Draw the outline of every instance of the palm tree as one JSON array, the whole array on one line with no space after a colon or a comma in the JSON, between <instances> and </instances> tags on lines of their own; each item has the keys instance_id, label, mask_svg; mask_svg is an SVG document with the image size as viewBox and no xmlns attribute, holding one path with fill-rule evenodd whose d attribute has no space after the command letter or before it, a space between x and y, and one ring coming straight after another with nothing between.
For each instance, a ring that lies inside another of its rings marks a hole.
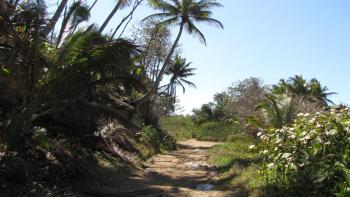
<instances>
[{"instance_id":1,"label":"palm tree","mask_svg":"<svg viewBox=\"0 0 350 197\"><path fill-rule=\"evenodd\" d=\"M102 33L105 28L112 18L116 13L118 10L127 6L131 3L131 0L118 0L117 4L116 5L107 17L106 19L101 26L98 31L100 33Z\"/></svg>"},{"instance_id":2,"label":"palm tree","mask_svg":"<svg viewBox=\"0 0 350 197\"><path fill-rule=\"evenodd\" d=\"M81 2L83 1L77 1L72 4L63 20L57 40L56 45L58 47L61 45L64 40L68 35L72 33L72 30L76 29L76 28L81 22L86 21L89 19L90 15L89 7L86 5Z\"/></svg>"},{"instance_id":3,"label":"palm tree","mask_svg":"<svg viewBox=\"0 0 350 197\"><path fill-rule=\"evenodd\" d=\"M52 30L55 26L62 13L62 12L68 1L69 0L62 0L55 12L53 16L49 21L45 27L42 31L41 33L43 37L46 37Z\"/></svg>"},{"instance_id":4,"label":"palm tree","mask_svg":"<svg viewBox=\"0 0 350 197\"><path fill-rule=\"evenodd\" d=\"M193 112L195 115L195 121L199 124L201 124L205 122L212 121L216 118L214 116L214 112L215 104L211 102L207 104L203 104L200 109L194 109Z\"/></svg>"},{"instance_id":5,"label":"palm tree","mask_svg":"<svg viewBox=\"0 0 350 197\"><path fill-rule=\"evenodd\" d=\"M187 85L191 87L196 87L194 83L187 80L185 79L188 77L195 75L193 72L196 68L190 68L191 62L187 63L185 58L183 58L179 55L176 55L175 60L171 66L170 65L165 73L166 74L171 76L169 84L166 85L166 87L165 91L167 91L168 95L173 97L173 101L175 104L176 98L176 90L178 86L182 87L183 93L185 93L185 85Z\"/></svg>"},{"instance_id":6,"label":"palm tree","mask_svg":"<svg viewBox=\"0 0 350 197\"><path fill-rule=\"evenodd\" d=\"M295 77L291 77L288 82L287 86L291 94L298 96L303 96L307 97L308 95L308 87L307 81L301 76L303 75L296 75Z\"/></svg>"},{"instance_id":7,"label":"palm tree","mask_svg":"<svg viewBox=\"0 0 350 197\"><path fill-rule=\"evenodd\" d=\"M309 93L312 99L313 99L321 103L322 105L327 106L329 102L330 103L334 103L329 99L328 98L328 97L337 93L334 92L328 92L328 90L327 86L322 87L321 83L316 79L314 77L313 80L312 78L308 84L309 89Z\"/></svg>"},{"instance_id":8,"label":"palm tree","mask_svg":"<svg viewBox=\"0 0 350 197\"><path fill-rule=\"evenodd\" d=\"M146 17L143 21L151 19L161 20L160 24L168 26L171 25L179 25L179 30L177 36L166 58L164 61L156 80L149 91L141 98L136 103L141 104L146 101L150 99L156 92L159 86L161 80L165 72L173 54L177 46L182 34L184 29L191 35L198 37L200 41L206 44L206 40L202 32L195 26L195 22L203 22L223 28L223 26L221 22L215 19L211 18L212 12L209 10L214 7L221 7L222 5L214 0L201 0L197 2L197 0L184 0L180 1L172 0L169 2L162 0L149 0L155 9L162 11L162 12L150 15L151 16Z\"/></svg>"},{"instance_id":9,"label":"palm tree","mask_svg":"<svg viewBox=\"0 0 350 197\"><path fill-rule=\"evenodd\" d=\"M274 95L270 94L272 95L266 95L266 98L261 101L256 107L257 110L261 110L264 112L263 115L263 121L255 119L255 121L260 123L256 125L266 125L271 126L274 128L280 128L291 123L293 121L295 114L296 110L295 109L295 101L292 97L284 96L283 96L279 98Z\"/></svg>"},{"instance_id":10,"label":"palm tree","mask_svg":"<svg viewBox=\"0 0 350 197\"><path fill-rule=\"evenodd\" d=\"M322 87L320 83L317 79L313 78L309 82L300 75L295 75L297 76L289 78L286 82L284 79L281 79L279 84L274 86L273 85L272 92L277 95L281 95L285 94L286 95L294 97L292 98L299 97L303 97L313 102L317 102L320 104L324 106L328 106L328 103L333 103L328 97L337 93L333 92L328 92L328 88L326 86Z\"/></svg>"}]
</instances>

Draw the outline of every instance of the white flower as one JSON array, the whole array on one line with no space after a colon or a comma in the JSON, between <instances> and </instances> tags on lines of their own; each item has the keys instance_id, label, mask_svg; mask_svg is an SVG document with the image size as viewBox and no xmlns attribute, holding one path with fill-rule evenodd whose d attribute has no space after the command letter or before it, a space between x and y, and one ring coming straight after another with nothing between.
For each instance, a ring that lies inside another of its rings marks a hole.
<instances>
[{"instance_id":1,"label":"white flower","mask_svg":"<svg viewBox=\"0 0 350 197\"><path fill-rule=\"evenodd\" d=\"M281 138L277 138L275 144L278 144L282 142L282 139Z\"/></svg>"},{"instance_id":2,"label":"white flower","mask_svg":"<svg viewBox=\"0 0 350 197\"><path fill-rule=\"evenodd\" d=\"M332 108L330 111L330 112L333 116L336 112L336 109Z\"/></svg>"},{"instance_id":3,"label":"white flower","mask_svg":"<svg viewBox=\"0 0 350 197\"><path fill-rule=\"evenodd\" d=\"M335 129L333 129L329 131L326 131L326 134L329 135L334 135L338 133L339 132Z\"/></svg>"},{"instance_id":4,"label":"white flower","mask_svg":"<svg viewBox=\"0 0 350 197\"><path fill-rule=\"evenodd\" d=\"M293 154L289 153L284 153L282 156L282 158L288 158Z\"/></svg>"},{"instance_id":5,"label":"white flower","mask_svg":"<svg viewBox=\"0 0 350 197\"><path fill-rule=\"evenodd\" d=\"M320 143L322 143L322 141L321 137L317 136L316 141Z\"/></svg>"},{"instance_id":6,"label":"white flower","mask_svg":"<svg viewBox=\"0 0 350 197\"><path fill-rule=\"evenodd\" d=\"M265 150L261 153L266 154L268 153L268 150Z\"/></svg>"},{"instance_id":7,"label":"white flower","mask_svg":"<svg viewBox=\"0 0 350 197\"><path fill-rule=\"evenodd\" d=\"M44 69L43 69L45 73L48 71L48 68L44 67Z\"/></svg>"},{"instance_id":8,"label":"white flower","mask_svg":"<svg viewBox=\"0 0 350 197\"><path fill-rule=\"evenodd\" d=\"M314 129L309 132L311 134L317 134L316 130Z\"/></svg>"},{"instance_id":9,"label":"white flower","mask_svg":"<svg viewBox=\"0 0 350 197\"><path fill-rule=\"evenodd\" d=\"M271 163L266 166L270 169L272 169L274 167L274 163Z\"/></svg>"},{"instance_id":10,"label":"white flower","mask_svg":"<svg viewBox=\"0 0 350 197\"><path fill-rule=\"evenodd\" d=\"M255 148L255 145L250 145L249 148L251 150Z\"/></svg>"},{"instance_id":11,"label":"white flower","mask_svg":"<svg viewBox=\"0 0 350 197\"><path fill-rule=\"evenodd\" d=\"M349 133L350 135L350 127L346 127L344 128L348 135Z\"/></svg>"},{"instance_id":12,"label":"white flower","mask_svg":"<svg viewBox=\"0 0 350 197\"><path fill-rule=\"evenodd\" d=\"M302 116L306 117L310 116L310 113L306 113Z\"/></svg>"},{"instance_id":13,"label":"white flower","mask_svg":"<svg viewBox=\"0 0 350 197\"><path fill-rule=\"evenodd\" d=\"M307 140L311 139L310 135L307 134L304 138L306 140Z\"/></svg>"},{"instance_id":14,"label":"white flower","mask_svg":"<svg viewBox=\"0 0 350 197\"><path fill-rule=\"evenodd\" d=\"M292 169L296 170L297 168L297 167L294 163L290 163L289 167Z\"/></svg>"},{"instance_id":15,"label":"white flower","mask_svg":"<svg viewBox=\"0 0 350 197\"><path fill-rule=\"evenodd\" d=\"M257 135L257 137L260 137L263 133L262 132L258 132Z\"/></svg>"},{"instance_id":16,"label":"white flower","mask_svg":"<svg viewBox=\"0 0 350 197\"><path fill-rule=\"evenodd\" d=\"M261 138L260 139L263 141L267 140L267 136L263 135L259 137Z\"/></svg>"}]
</instances>

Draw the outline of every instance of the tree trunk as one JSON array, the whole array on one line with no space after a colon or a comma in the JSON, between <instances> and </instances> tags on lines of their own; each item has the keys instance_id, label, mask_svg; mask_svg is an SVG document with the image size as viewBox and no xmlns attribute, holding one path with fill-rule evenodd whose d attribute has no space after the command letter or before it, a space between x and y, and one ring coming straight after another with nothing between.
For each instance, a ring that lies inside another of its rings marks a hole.
<instances>
[{"instance_id":1,"label":"tree trunk","mask_svg":"<svg viewBox=\"0 0 350 197\"><path fill-rule=\"evenodd\" d=\"M106 19L99 29L98 32L101 34L106 27L107 25L115 14L119 8L121 4L121 1L118 1L118 2L111 12Z\"/></svg>"},{"instance_id":2,"label":"tree trunk","mask_svg":"<svg viewBox=\"0 0 350 197\"><path fill-rule=\"evenodd\" d=\"M137 8L141 3L144 0L137 0L137 2L136 0L132 9L126 17L125 16L114 31L111 37L112 40L113 38L114 37L116 33L124 23L127 19L131 18L132 18L133 14ZM128 20L130 21L132 19Z\"/></svg>"},{"instance_id":3,"label":"tree trunk","mask_svg":"<svg viewBox=\"0 0 350 197\"><path fill-rule=\"evenodd\" d=\"M71 7L68 12L66 16L64 18L62 22L61 28L57 39L56 45L57 49L60 45L61 44L63 35L66 29L66 27L76 8L77 7Z\"/></svg>"},{"instance_id":4,"label":"tree trunk","mask_svg":"<svg viewBox=\"0 0 350 197\"><path fill-rule=\"evenodd\" d=\"M90 12L97 2L99 0L95 0L94 2L89 9L89 13Z\"/></svg>"},{"instance_id":5,"label":"tree trunk","mask_svg":"<svg viewBox=\"0 0 350 197\"><path fill-rule=\"evenodd\" d=\"M48 23L41 33L42 36L45 37L52 31L61 15L63 10L66 5L68 1L69 0L62 0L60 4L55 12L53 16Z\"/></svg>"},{"instance_id":6,"label":"tree trunk","mask_svg":"<svg viewBox=\"0 0 350 197\"><path fill-rule=\"evenodd\" d=\"M175 50L178 43L182 34L184 26L184 23L181 23L180 27L179 32L169 53L165 60L157 78L155 82L149 91L141 98L137 100L136 101L136 105L140 105L149 100L157 91L159 85L161 81L167 67Z\"/></svg>"}]
</instances>

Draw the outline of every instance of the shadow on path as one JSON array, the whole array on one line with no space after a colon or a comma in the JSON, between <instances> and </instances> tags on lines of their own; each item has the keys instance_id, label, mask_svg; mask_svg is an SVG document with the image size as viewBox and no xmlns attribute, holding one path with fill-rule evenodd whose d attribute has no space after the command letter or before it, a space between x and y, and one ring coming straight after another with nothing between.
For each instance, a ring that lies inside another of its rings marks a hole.
<instances>
[{"instance_id":1,"label":"shadow on path","mask_svg":"<svg viewBox=\"0 0 350 197\"><path fill-rule=\"evenodd\" d=\"M231 192L219 187L220 182L217 176L217 169L215 166L211 166L207 163L208 157L206 153L206 150L218 144L214 142L201 142L194 140L190 140L179 143L179 150L168 154L159 154L147 161L146 165L148 166L145 171L141 171L130 177L122 182L114 183L106 183L106 185L100 185L95 188L90 186L87 189L86 193L96 196L179 196L220 197L243 196L241 195L237 195L238 193L242 194L242 191ZM208 191L202 191L198 190L199 186L214 186Z\"/></svg>"}]
</instances>

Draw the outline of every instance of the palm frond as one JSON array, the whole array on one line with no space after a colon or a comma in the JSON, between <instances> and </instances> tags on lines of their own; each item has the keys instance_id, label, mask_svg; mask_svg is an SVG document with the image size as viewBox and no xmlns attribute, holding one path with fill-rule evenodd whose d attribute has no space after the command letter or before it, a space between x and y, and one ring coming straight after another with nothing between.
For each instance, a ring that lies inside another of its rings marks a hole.
<instances>
[{"instance_id":1,"label":"palm frond","mask_svg":"<svg viewBox=\"0 0 350 197\"><path fill-rule=\"evenodd\" d=\"M188 21L186 25L187 30L191 36L192 34L193 36L198 38L202 44L203 43L205 46L206 44L206 40L203 33L201 32L200 31L191 21Z\"/></svg>"},{"instance_id":2,"label":"palm frond","mask_svg":"<svg viewBox=\"0 0 350 197\"><path fill-rule=\"evenodd\" d=\"M204 22L210 25L212 25L218 28L220 28L224 29L224 27L222 23L218 20L212 18L196 17L195 16L195 20L200 22Z\"/></svg>"}]
</instances>

